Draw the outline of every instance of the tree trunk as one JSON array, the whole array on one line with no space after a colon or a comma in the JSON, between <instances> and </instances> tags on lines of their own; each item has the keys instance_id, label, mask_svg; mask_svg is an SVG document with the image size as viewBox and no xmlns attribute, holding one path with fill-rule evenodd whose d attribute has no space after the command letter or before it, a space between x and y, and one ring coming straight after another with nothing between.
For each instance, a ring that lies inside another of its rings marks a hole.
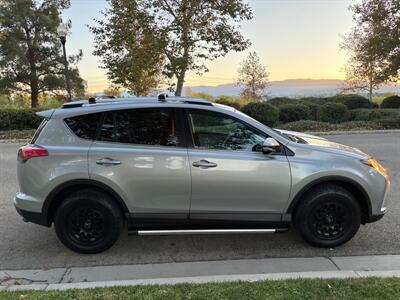
<instances>
[{"instance_id":1,"label":"tree trunk","mask_svg":"<svg viewBox=\"0 0 400 300\"><path fill-rule=\"evenodd\" d=\"M38 80L35 55L32 44L30 35L28 30L26 30L26 35L28 42L28 53L27 51L28 56L27 57L29 62L30 68L30 78L31 100L31 107L35 109L38 105L38 95L39 93Z\"/></svg>"},{"instance_id":2,"label":"tree trunk","mask_svg":"<svg viewBox=\"0 0 400 300\"><path fill-rule=\"evenodd\" d=\"M369 87L369 100L372 105L373 88L373 84L371 79Z\"/></svg>"},{"instance_id":3,"label":"tree trunk","mask_svg":"<svg viewBox=\"0 0 400 300\"><path fill-rule=\"evenodd\" d=\"M38 93L37 89L35 89L31 88L31 106L32 108L36 108L38 105Z\"/></svg>"},{"instance_id":4,"label":"tree trunk","mask_svg":"<svg viewBox=\"0 0 400 300\"><path fill-rule=\"evenodd\" d=\"M36 108L38 105L38 93L39 95L38 81L36 69L36 66L33 60L32 62L31 60L30 65L31 72L30 76L30 80L31 98L31 106L32 108Z\"/></svg>"},{"instance_id":5,"label":"tree trunk","mask_svg":"<svg viewBox=\"0 0 400 300\"><path fill-rule=\"evenodd\" d=\"M175 92L175 96L182 96L183 87L184 83L185 72L182 71L179 77L178 78L177 83L177 87Z\"/></svg>"}]
</instances>

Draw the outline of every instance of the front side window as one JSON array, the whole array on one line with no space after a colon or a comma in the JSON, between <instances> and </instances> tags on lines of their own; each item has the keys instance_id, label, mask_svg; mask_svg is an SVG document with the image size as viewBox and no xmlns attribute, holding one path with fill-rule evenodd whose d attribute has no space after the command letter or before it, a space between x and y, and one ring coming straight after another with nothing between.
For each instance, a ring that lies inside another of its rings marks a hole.
<instances>
[{"instance_id":1,"label":"front side window","mask_svg":"<svg viewBox=\"0 0 400 300\"><path fill-rule=\"evenodd\" d=\"M168 146L178 146L180 141L178 131L176 113L174 109L160 108L156 108L152 109L139 109L109 112L105 114L104 120L100 129L99 140L104 141L123 143L147 145Z\"/></svg>"},{"instance_id":2,"label":"front side window","mask_svg":"<svg viewBox=\"0 0 400 300\"><path fill-rule=\"evenodd\" d=\"M266 134L250 126L227 115L209 111L191 110L188 115L190 124L192 129L192 137L195 148L221 150L246 151L260 151L263 143L267 136Z\"/></svg>"}]
</instances>

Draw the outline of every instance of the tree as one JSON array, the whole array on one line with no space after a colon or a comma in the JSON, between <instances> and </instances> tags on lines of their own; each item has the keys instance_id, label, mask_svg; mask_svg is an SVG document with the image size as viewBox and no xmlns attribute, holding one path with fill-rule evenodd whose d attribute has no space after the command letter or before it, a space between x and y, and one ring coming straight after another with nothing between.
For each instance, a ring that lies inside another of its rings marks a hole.
<instances>
[{"instance_id":1,"label":"tree","mask_svg":"<svg viewBox=\"0 0 400 300\"><path fill-rule=\"evenodd\" d=\"M164 64L164 57L161 50L165 45L165 39L160 32L157 32L154 23L153 17L146 12L139 9L137 1L125 0L108 0L111 7L103 12L105 20L96 20L97 26L88 27L95 36L95 48L94 55L100 56L102 60L103 68L107 69L107 78L115 85L119 85L127 89L136 96L144 96L157 87L162 80L162 68Z\"/></svg>"},{"instance_id":2,"label":"tree","mask_svg":"<svg viewBox=\"0 0 400 300\"><path fill-rule=\"evenodd\" d=\"M56 30L61 21L59 16L61 11L69 7L69 0L2 0L0 4L0 90L15 93L29 93L31 97L31 105L35 108L38 104L38 97L40 93L49 92L59 93L65 86L63 57L61 53L61 45ZM69 72L73 90L81 95L85 88L85 82L80 78L78 70L75 65L81 59L82 53L69 57Z\"/></svg>"},{"instance_id":3,"label":"tree","mask_svg":"<svg viewBox=\"0 0 400 300\"><path fill-rule=\"evenodd\" d=\"M264 95L266 89L268 85L268 78L269 74L267 71L265 66L263 66L256 52L250 52L248 56L241 64L238 70L238 79L237 84L242 87L241 96L247 99L254 100L261 100Z\"/></svg>"},{"instance_id":4,"label":"tree","mask_svg":"<svg viewBox=\"0 0 400 300\"><path fill-rule=\"evenodd\" d=\"M115 16L114 24L122 23L118 14L114 13L114 7L129 12L129 21L126 25L128 30L121 34L121 39L126 40L135 39L137 29L141 35L145 31L149 36L151 47L146 46L146 39L136 39L136 43L128 42L131 46L130 51L135 52L145 48L147 54L159 59L159 64L162 68L162 72L168 79L176 78L176 95L181 96L187 71L194 71L199 74L208 71L205 65L205 61L215 59L225 55L231 51L243 51L250 45L249 41L244 38L240 31L239 23L244 20L252 19L252 12L249 5L240 0L221 1L217 0L109 0L112 7L109 12L108 17ZM152 68L144 69L140 60L132 60L132 64L127 69L139 66L145 73L148 69L152 76ZM97 38L96 43L107 38L102 32L97 32L91 28ZM103 24L98 21L101 28L113 24L109 21ZM103 56L103 62L106 57L102 51L96 54ZM116 55L119 51L110 50ZM114 70L112 65L110 70Z\"/></svg>"},{"instance_id":5,"label":"tree","mask_svg":"<svg viewBox=\"0 0 400 300\"><path fill-rule=\"evenodd\" d=\"M104 91L104 95L109 97L111 96L116 97L120 97L121 95L121 90L118 86L112 85L111 85L106 89Z\"/></svg>"},{"instance_id":6,"label":"tree","mask_svg":"<svg viewBox=\"0 0 400 300\"><path fill-rule=\"evenodd\" d=\"M346 66L346 79L342 88L344 92L352 91L352 92L364 90L368 92L368 98L371 103L372 101L373 91L385 82L385 80L381 74L381 69L379 66L381 63L376 55L373 55L366 46L365 42L368 37L368 33L364 32L360 32L358 28L354 28L352 33L347 35L342 45L343 49L347 50L350 56Z\"/></svg>"},{"instance_id":7,"label":"tree","mask_svg":"<svg viewBox=\"0 0 400 300\"><path fill-rule=\"evenodd\" d=\"M355 86L359 85L368 89L371 98L373 90L381 84L387 81L396 81L399 79L400 59L400 45L398 41L400 40L400 2L397 0L365 0L351 7L355 24L350 34L346 37L343 47L351 52L349 77L354 79Z\"/></svg>"}]
</instances>

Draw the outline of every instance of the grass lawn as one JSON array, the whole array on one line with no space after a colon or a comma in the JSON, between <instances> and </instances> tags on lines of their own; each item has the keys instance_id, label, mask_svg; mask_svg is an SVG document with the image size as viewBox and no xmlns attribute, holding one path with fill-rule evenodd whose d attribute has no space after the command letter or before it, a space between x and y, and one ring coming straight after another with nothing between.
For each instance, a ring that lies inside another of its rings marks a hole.
<instances>
[{"instance_id":1,"label":"grass lawn","mask_svg":"<svg viewBox=\"0 0 400 300\"><path fill-rule=\"evenodd\" d=\"M63 291L51 291L47 292L39 291L0 292L0 299L78 299L82 300L105 299L205 299L325 299L400 299L400 278L367 278L363 279L305 279L278 281L267 281L251 283L245 282L216 283L202 284L155 285L149 286L138 286L107 288L87 289Z\"/></svg>"}]
</instances>

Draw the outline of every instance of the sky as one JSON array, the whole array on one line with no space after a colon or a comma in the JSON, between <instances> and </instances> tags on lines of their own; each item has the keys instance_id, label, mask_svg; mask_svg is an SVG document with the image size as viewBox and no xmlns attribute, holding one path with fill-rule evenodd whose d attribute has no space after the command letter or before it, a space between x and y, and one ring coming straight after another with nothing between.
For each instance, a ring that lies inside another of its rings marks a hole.
<instances>
[{"instance_id":1,"label":"sky","mask_svg":"<svg viewBox=\"0 0 400 300\"><path fill-rule=\"evenodd\" d=\"M346 53L340 49L340 43L343 35L350 31L352 24L352 16L349 6L358 0L249 0L254 13L254 19L242 23L242 32L253 44L248 50L238 53L231 53L226 56L207 63L209 72L201 76L188 72L185 85L189 86L208 85L213 86L235 82L240 63L247 55L249 51L256 51L270 74L270 81L292 79L344 79L345 75L344 68L346 61ZM92 55L94 47L93 36L89 31L87 25L93 25L95 18L102 19L101 13L108 5L106 0L71 0L71 7L63 13L63 20L72 20L72 28L67 41L67 53L76 53L80 48L83 52L83 58L79 65L81 76L88 82L88 92L101 92L109 85L104 69L100 68L101 64L100 58Z\"/></svg>"}]
</instances>

